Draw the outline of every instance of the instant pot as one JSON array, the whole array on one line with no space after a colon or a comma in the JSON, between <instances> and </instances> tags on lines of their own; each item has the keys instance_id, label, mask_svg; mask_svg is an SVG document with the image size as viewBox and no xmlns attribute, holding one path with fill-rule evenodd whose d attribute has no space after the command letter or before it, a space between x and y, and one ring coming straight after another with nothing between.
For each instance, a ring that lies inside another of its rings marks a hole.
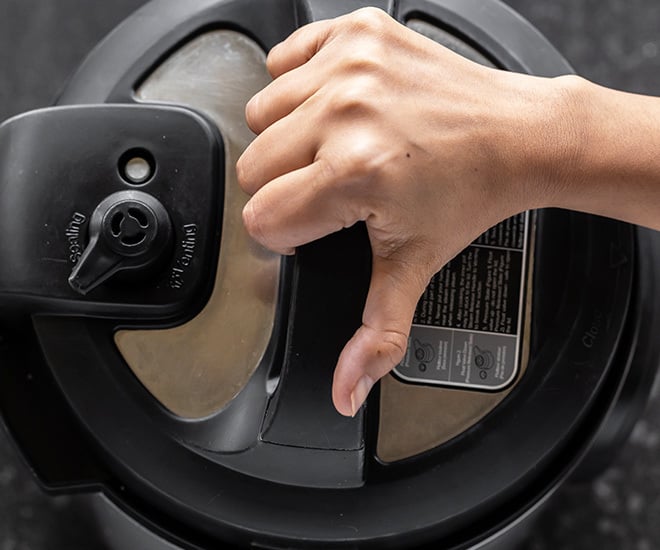
<instances>
[{"instance_id":1,"label":"instant pot","mask_svg":"<svg viewBox=\"0 0 660 550\"><path fill-rule=\"evenodd\" d=\"M572 72L570 66L544 38L513 11L495 0L287 0L155 0L136 12L91 53L52 108L25 113L0 125L0 408L5 425L44 488L52 493L86 493L107 526L117 549L213 549L230 545L258 548L512 548L528 519L568 476L588 478L601 471L626 438L646 401L660 361L660 342L653 336L660 324L660 238L654 232L604 218L556 209L522 213L487 231L433 278L419 302L405 359L372 392L365 407L353 418L340 417L331 403L332 373L341 349L359 325L370 276L370 249L364 228L359 225L303 247L290 259L271 254L249 239L241 223L241 211L247 199L236 182L235 163L253 137L244 120L244 104L270 81L264 64L267 51L301 25L374 4L408 26L480 64L548 77Z\"/></svg>"}]
</instances>

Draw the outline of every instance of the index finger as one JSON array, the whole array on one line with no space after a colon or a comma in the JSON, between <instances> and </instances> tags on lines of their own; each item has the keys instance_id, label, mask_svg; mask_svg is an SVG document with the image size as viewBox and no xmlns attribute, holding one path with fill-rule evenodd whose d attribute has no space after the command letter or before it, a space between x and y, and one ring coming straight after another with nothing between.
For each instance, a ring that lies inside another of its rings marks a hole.
<instances>
[{"instance_id":1,"label":"index finger","mask_svg":"<svg viewBox=\"0 0 660 550\"><path fill-rule=\"evenodd\" d=\"M281 75L305 64L325 45L330 38L334 20L330 19L311 23L304 26L295 31L286 39L272 48L267 57L267 68L273 78L277 78Z\"/></svg>"}]
</instances>

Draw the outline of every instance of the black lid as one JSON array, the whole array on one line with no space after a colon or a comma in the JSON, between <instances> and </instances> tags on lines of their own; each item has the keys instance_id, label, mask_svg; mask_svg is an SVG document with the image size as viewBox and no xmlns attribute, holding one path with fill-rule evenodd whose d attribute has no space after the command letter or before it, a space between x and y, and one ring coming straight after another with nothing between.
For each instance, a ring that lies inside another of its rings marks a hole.
<instances>
[{"instance_id":1,"label":"black lid","mask_svg":"<svg viewBox=\"0 0 660 550\"><path fill-rule=\"evenodd\" d=\"M375 450L378 391L371 396L365 417L339 419L329 404L330 375L339 351L359 322L369 274L369 245L359 227L306 247L282 271L278 316L269 350L248 384L229 406L208 418L193 420L176 417L153 398L125 364L111 337L118 327L172 325L173 316L140 321L127 310L99 316L52 315L33 305L2 316L5 327L2 358L12 368L0 369L0 399L5 421L48 488L100 487L129 512L181 544L216 548L218 540L269 545L411 545L435 541L443 547L458 547L487 537L547 495L584 453L625 376L630 323L639 295L632 291L639 282L635 231L628 225L587 215L550 210L538 212L535 240L531 358L526 373L506 400L481 422L445 444L419 456L390 464L378 460ZM134 90L172 52L208 29L229 28L254 39L266 50L312 18L335 15L359 7L364 2L312 0L284 3L265 1L163 0L145 6L92 53L60 98L63 105L136 102ZM422 19L501 68L549 76L571 72L566 62L538 33L503 4L478 0L399 0L393 15L403 22ZM394 3L374 2L392 13ZM207 259L208 270L215 270L214 259ZM274 393L272 380L281 381Z\"/></svg>"}]
</instances>

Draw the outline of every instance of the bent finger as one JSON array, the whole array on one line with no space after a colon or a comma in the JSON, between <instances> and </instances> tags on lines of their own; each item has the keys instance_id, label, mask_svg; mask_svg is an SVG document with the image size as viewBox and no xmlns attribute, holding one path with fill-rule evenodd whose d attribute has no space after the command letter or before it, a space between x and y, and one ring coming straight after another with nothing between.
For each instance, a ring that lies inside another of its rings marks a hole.
<instances>
[{"instance_id":1,"label":"bent finger","mask_svg":"<svg viewBox=\"0 0 660 550\"><path fill-rule=\"evenodd\" d=\"M330 19L310 23L294 31L288 38L271 49L267 57L267 68L273 78L277 78L283 74L303 65L313 58L316 54L326 43L330 37L334 24L334 20Z\"/></svg>"},{"instance_id":2,"label":"bent finger","mask_svg":"<svg viewBox=\"0 0 660 550\"><path fill-rule=\"evenodd\" d=\"M248 125L254 133L259 134L274 123L290 114L314 95L332 78L329 76L334 60L328 60L326 56L319 55L306 65L298 67L279 77L250 99L246 106L245 113Z\"/></svg>"},{"instance_id":3,"label":"bent finger","mask_svg":"<svg viewBox=\"0 0 660 550\"><path fill-rule=\"evenodd\" d=\"M338 412L346 416L354 416L366 399L371 389L376 382L391 371L404 357L408 344L408 338L415 308L425 287L426 274L411 271L422 268L374 256L372 278L363 316L363 324L342 351L335 371L333 383L333 401Z\"/></svg>"},{"instance_id":4,"label":"bent finger","mask_svg":"<svg viewBox=\"0 0 660 550\"><path fill-rule=\"evenodd\" d=\"M296 112L285 119L280 120L270 126L249 145L238 160L236 167L239 185L247 193L254 196L263 186L285 174L298 170L313 163L318 150L321 137L315 127L313 116L305 112Z\"/></svg>"},{"instance_id":5,"label":"bent finger","mask_svg":"<svg viewBox=\"0 0 660 550\"><path fill-rule=\"evenodd\" d=\"M317 161L310 165L279 177L262 187L247 204L243 212L243 221L248 232L254 239L267 248L282 254L291 254L297 246L303 245L350 226L366 217L347 195L335 192L322 161Z\"/></svg>"}]
</instances>

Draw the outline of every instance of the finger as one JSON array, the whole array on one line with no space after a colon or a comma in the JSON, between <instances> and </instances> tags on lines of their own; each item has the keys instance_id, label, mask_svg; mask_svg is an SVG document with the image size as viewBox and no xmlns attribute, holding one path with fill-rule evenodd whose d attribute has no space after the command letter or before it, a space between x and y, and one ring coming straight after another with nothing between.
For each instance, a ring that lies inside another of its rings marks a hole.
<instances>
[{"instance_id":1,"label":"finger","mask_svg":"<svg viewBox=\"0 0 660 550\"><path fill-rule=\"evenodd\" d=\"M297 170L313 163L318 150L321 137L315 126L313 117L305 111L295 112L290 116L270 126L249 145L239 159L236 166L237 178L240 186L246 193L253 195L269 182L283 175Z\"/></svg>"},{"instance_id":2,"label":"finger","mask_svg":"<svg viewBox=\"0 0 660 550\"><path fill-rule=\"evenodd\" d=\"M333 401L338 412L346 416L354 416L364 402L374 384L393 369L403 359L408 343L408 337L415 309L419 299L425 288L425 274L420 274L417 268L412 267L408 264L381 258L374 256L372 278L363 316L363 324L347 344L341 354L335 371L333 385Z\"/></svg>"},{"instance_id":3,"label":"finger","mask_svg":"<svg viewBox=\"0 0 660 550\"><path fill-rule=\"evenodd\" d=\"M267 58L267 68L273 78L277 78L283 74L307 63L323 47L330 37L334 22L333 20L323 20L306 25L293 32L288 38L271 49Z\"/></svg>"},{"instance_id":4,"label":"finger","mask_svg":"<svg viewBox=\"0 0 660 550\"><path fill-rule=\"evenodd\" d=\"M333 191L331 183L328 178L328 171L320 160L308 166L286 174L272 181L255 194L245 207L243 213L243 221L248 232L254 239L267 248L282 254L291 254L296 247L313 241L352 225L361 219L359 213L350 197Z\"/></svg>"},{"instance_id":5,"label":"finger","mask_svg":"<svg viewBox=\"0 0 660 550\"><path fill-rule=\"evenodd\" d=\"M277 121L292 113L295 109L316 93L320 87L321 77L317 71L306 66L297 68L273 81L265 88L257 94L247 103L245 111L246 120L249 127L255 134L260 134L267 128Z\"/></svg>"}]
</instances>

